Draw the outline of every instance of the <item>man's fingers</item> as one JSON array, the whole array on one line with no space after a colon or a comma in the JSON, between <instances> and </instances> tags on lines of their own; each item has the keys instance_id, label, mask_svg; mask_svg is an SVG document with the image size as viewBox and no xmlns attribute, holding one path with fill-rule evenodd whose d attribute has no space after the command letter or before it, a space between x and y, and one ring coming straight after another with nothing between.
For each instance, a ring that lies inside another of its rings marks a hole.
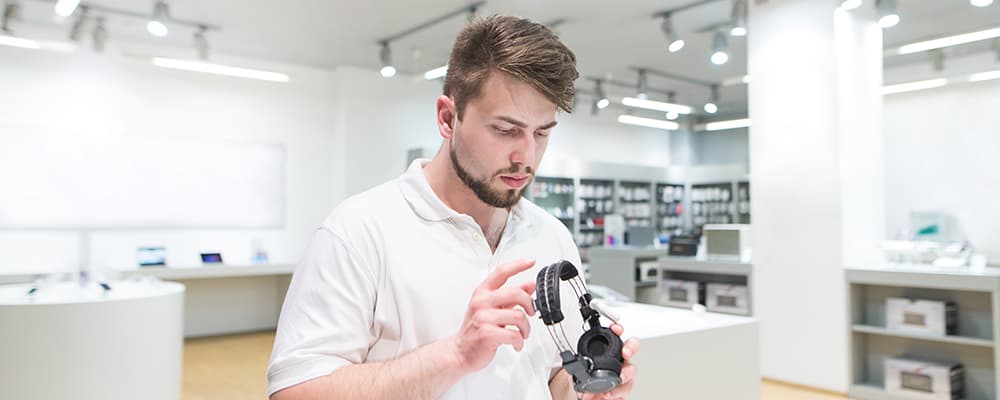
<instances>
[{"instance_id":1,"label":"man's fingers","mask_svg":"<svg viewBox=\"0 0 1000 400\"><path fill-rule=\"evenodd\" d=\"M483 321L487 324L503 328L507 326L513 326L517 327L520 335L525 339L527 338L530 333L530 325L526 317L521 311L509 309L500 309L498 310L493 310L483 316Z\"/></svg>"},{"instance_id":2,"label":"man's fingers","mask_svg":"<svg viewBox=\"0 0 1000 400\"><path fill-rule=\"evenodd\" d=\"M520 287L525 292L530 295L534 294L536 290L536 282L535 280L531 280L531 281L523 283Z\"/></svg>"},{"instance_id":3,"label":"man's fingers","mask_svg":"<svg viewBox=\"0 0 1000 400\"><path fill-rule=\"evenodd\" d=\"M629 338L624 344L622 354L623 358L627 361L631 359L638 351L640 346L639 340L635 338Z\"/></svg>"},{"instance_id":4,"label":"man's fingers","mask_svg":"<svg viewBox=\"0 0 1000 400\"><path fill-rule=\"evenodd\" d=\"M499 266L487 276L482 285L486 290L495 290L499 288L511 277L519 273L527 270L534 266L535 262L532 258L525 260L520 260Z\"/></svg>"},{"instance_id":5,"label":"man's fingers","mask_svg":"<svg viewBox=\"0 0 1000 400\"><path fill-rule=\"evenodd\" d=\"M634 380L637 374L637 369L636 365L629 362L626 362L623 366L620 377L621 376L623 384L628 383Z\"/></svg>"},{"instance_id":6,"label":"man's fingers","mask_svg":"<svg viewBox=\"0 0 1000 400\"><path fill-rule=\"evenodd\" d=\"M610 326L610 328L614 334L620 336L623 334L624 330L623 326L620 325L616 323L615 323Z\"/></svg>"},{"instance_id":7,"label":"man's fingers","mask_svg":"<svg viewBox=\"0 0 1000 400\"><path fill-rule=\"evenodd\" d=\"M606 399L616 399L623 398L627 395L631 393L633 389L633 385L634 381L628 381L617 387L609 392L605 393Z\"/></svg>"},{"instance_id":8,"label":"man's fingers","mask_svg":"<svg viewBox=\"0 0 1000 400\"><path fill-rule=\"evenodd\" d=\"M523 348L525 339L522 337L521 333L508 329L500 327L495 327L491 329L490 334L493 340L494 348L504 344L512 345L516 351L520 352Z\"/></svg>"},{"instance_id":9,"label":"man's fingers","mask_svg":"<svg viewBox=\"0 0 1000 400\"><path fill-rule=\"evenodd\" d=\"M490 303L493 307L502 308L508 308L517 305L521 306L528 315L535 315L535 309L530 295L520 288L513 288L509 287L498 290L494 292Z\"/></svg>"}]
</instances>

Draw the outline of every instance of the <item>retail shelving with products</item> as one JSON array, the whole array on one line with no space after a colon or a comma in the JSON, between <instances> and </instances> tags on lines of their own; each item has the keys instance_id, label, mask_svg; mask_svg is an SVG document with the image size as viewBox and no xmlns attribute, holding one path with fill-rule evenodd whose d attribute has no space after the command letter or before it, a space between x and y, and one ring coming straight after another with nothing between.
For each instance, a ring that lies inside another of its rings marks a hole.
<instances>
[{"instance_id":1,"label":"retail shelving with products","mask_svg":"<svg viewBox=\"0 0 1000 400\"><path fill-rule=\"evenodd\" d=\"M678 233L684 229L684 202L685 188L683 184L661 183L656 184L656 196L655 200L656 208L656 226L660 235L672 235Z\"/></svg>"},{"instance_id":2,"label":"retail shelving with products","mask_svg":"<svg viewBox=\"0 0 1000 400\"><path fill-rule=\"evenodd\" d=\"M614 180L581 179L577 200L577 208L579 212L579 228L577 236L577 244L581 247L588 247L602 244L604 240L604 216L615 213Z\"/></svg>"},{"instance_id":3,"label":"retail shelving with products","mask_svg":"<svg viewBox=\"0 0 1000 400\"><path fill-rule=\"evenodd\" d=\"M848 396L857 399L908 399L912 397L890 393L887 389L886 359L899 357L940 364L962 364L965 398L971 400L997 399L1000 392L1000 379L997 367L1000 361L996 346L1000 322L1000 268L986 268L978 271L967 268L944 269L927 266L888 266L882 267L847 268L846 273L849 313L849 377L851 381ZM891 313L887 301L892 297L954 304L957 326L953 332L935 334L890 327Z\"/></svg>"},{"instance_id":4,"label":"retail shelving with products","mask_svg":"<svg viewBox=\"0 0 1000 400\"><path fill-rule=\"evenodd\" d=\"M570 178L546 177L536 177L530 188L530 199L537 205L560 220L571 232L575 232L575 211L574 206L575 196L575 191L574 180Z\"/></svg>"},{"instance_id":5,"label":"retail shelving with products","mask_svg":"<svg viewBox=\"0 0 1000 400\"><path fill-rule=\"evenodd\" d=\"M719 183L697 184L692 185L690 196L690 213L694 233L700 235L704 224L727 224L733 222L733 203L732 182Z\"/></svg>"},{"instance_id":6,"label":"retail shelving with products","mask_svg":"<svg viewBox=\"0 0 1000 400\"><path fill-rule=\"evenodd\" d=\"M653 225L653 210L652 203L653 199L650 182L628 181L619 181L617 192L618 192L618 212L624 217L625 221L626 227L649 227Z\"/></svg>"},{"instance_id":7,"label":"retail shelving with products","mask_svg":"<svg viewBox=\"0 0 1000 400\"><path fill-rule=\"evenodd\" d=\"M736 203L737 219L737 223L744 224L751 224L750 182L746 181L741 181L737 183Z\"/></svg>"}]
</instances>

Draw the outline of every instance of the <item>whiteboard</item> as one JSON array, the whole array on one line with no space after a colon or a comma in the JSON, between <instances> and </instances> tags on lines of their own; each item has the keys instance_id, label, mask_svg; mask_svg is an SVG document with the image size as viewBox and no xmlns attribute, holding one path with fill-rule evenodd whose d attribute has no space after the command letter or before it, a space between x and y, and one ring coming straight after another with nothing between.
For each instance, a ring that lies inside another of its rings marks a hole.
<instances>
[{"instance_id":1,"label":"whiteboard","mask_svg":"<svg viewBox=\"0 0 1000 400\"><path fill-rule=\"evenodd\" d=\"M0 144L0 229L225 228L279 228L285 225L285 150L282 145L242 145L196 142L109 139L71 140L65 135L44 137L6 137Z\"/></svg>"}]
</instances>

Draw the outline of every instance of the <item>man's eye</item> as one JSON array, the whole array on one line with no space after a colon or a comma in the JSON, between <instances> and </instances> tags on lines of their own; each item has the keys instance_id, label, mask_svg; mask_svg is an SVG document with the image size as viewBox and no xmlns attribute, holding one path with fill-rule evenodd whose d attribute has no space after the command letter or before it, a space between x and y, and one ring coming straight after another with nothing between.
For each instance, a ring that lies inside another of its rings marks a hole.
<instances>
[{"instance_id":1,"label":"man's eye","mask_svg":"<svg viewBox=\"0 0 1000 400\"><path fill-rule=\"evenodd\" d=\"M504 129L496 128L497 131L502 134L507 135L511 135L517 132L515 128L508 129Z\"/></svg>"},{"instance_id":2,"label":"man's eye","mask_svg":"<svg viewBox=\"0 0 1000 400\"><path fill-rule=\"evenodd\" d=\"M537 136L542 137L548 137L550 133L549 131L537 131L536 134Z\"/></svg>"}]
</instances>

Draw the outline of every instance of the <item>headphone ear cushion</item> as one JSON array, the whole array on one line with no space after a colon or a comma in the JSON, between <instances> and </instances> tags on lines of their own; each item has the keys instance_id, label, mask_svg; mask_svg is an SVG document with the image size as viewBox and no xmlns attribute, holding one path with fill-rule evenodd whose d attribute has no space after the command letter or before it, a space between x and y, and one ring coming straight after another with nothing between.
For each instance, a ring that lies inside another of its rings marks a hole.
<instances>
[{"instance_id":1,"label":"headphone ear cushion","mask_svg":"<svg viewBox=\"0 0 1000 400\"><path fill-rule=\"evenodd\" d=\"M578 353L583 356L589 357L594 363L593 369L609 370L616 374L620 374L624 360L622 355L623 343L620 338L609 329L604 327L587 330L580 338L578 345Z\"/></svg>"}]
</instances>

